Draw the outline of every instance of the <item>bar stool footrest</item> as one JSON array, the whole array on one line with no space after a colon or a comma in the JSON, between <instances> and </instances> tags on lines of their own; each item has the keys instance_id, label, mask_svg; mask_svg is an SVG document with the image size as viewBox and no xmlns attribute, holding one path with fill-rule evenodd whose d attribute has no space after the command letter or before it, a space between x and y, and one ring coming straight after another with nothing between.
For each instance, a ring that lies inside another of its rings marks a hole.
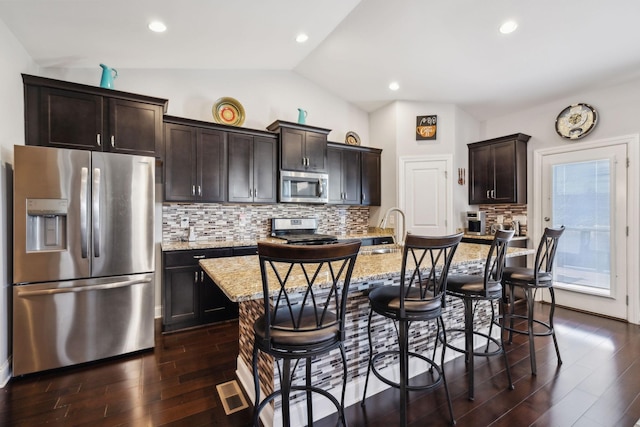
<instances>
[{"instance_id":1,"label":"bar stool footrest","mask_svg":"<svg viewBox=\"0 0 640 427\"><path fill-rule=\"evenodd\" d=\"M473 331L473 335L482 337L482 338L490 340L497 348L490 352L483 351L473 352L474 357L475 356L489 357L492 356L501 355L503 352L502 347L502 343L497 338L489 336L490 335L477 331ZM448 339L446 344L447 348L451 349L460 353L466 354L466 349L454 346ZM456 332L463 333L466 331L463 329L450 329L446 332ZM443 342L442 338L439 335L438 339ZM486 348L486 345L483 346Z\"/></svg>"},{"instance_id":2,"label":"bar stool footrest","mask_svg":"<svg viewBox=\"0 0 640 427\"><path fill-rule=\"evenodd\" d=\"M536 319L532 319L533 323L542 326L546 330L538 331L533 330L533 336L548 336L553 335L554 331L552 327L546 322ZM528 329L522 329L512 328L506 325L505 324L504 330L509 332L516 333L524 335L529 335ZM513 315L509 318L524 320L528 321L528 317L524 315Z\"/></svg>"},{"instance_id":3,"label":"bar stool footrest","mask_svg":"<svg viewBox=\"0 0 640 427\"><path fill-rule=\"evenodd\" d=\"M415 352L408 352L409 358L413 357L420 359L429 365L429 370L435 369L438 375L439 376L430 383L426 384L413 385L409 384L406 385L407 390L413 391L420 390L427 390L437 387L443 380L442 371L438 364L431 359ZM376 361L384 357L399 356L399 351L395 350L390 350L388 351L380 352L372 357L371 366L371 370L378 379L388 385L395 388L400 388L400 383L396 382L385 377L380 373L375 365Z\"/></svg>"}]
</instances>

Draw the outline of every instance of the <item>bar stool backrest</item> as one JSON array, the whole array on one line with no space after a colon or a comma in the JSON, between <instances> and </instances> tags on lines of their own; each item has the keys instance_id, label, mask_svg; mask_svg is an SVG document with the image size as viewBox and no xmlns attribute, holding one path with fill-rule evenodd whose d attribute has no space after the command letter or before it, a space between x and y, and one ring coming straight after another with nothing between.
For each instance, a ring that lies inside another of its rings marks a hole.
<instances>
[{"instance_id":1,"label":"bar stool backrest","mask_svg":"<svg viewBox=\"0 0 640 427\"><path fill-rule=\"evenodd\" d=\"M535 259L534 276L535 284L537 284L541 273L552 273L553 265L557 249L558 242L566 227L562 226L558 228L545 228L543 235L538 246ZM544 275L548 278L548 274Z\"/></svg>"},{"instance_id":2,"label":"bar stool backrest","mask_svg":"<svg viewBox=\"0 0 640 427\"><path fill-rule=\"evenodd\" d=\"M504 269L506 262L506 254L509 243L515 232L514 230L497 230L489 251L485 265L484 274L484 285L485 297L489 297L490 289L494 288L494 286L501 283Z\"/></svg>"},{"instance_id":3,"label":"bar stool backrest","mask_svg":"<svg viewBox=\"0 0 640 427\"><path fill-rule=\"evenodd\" d=\"M405 239L401 271L400 296L400 316L404 318L407 314L405 308L405 302L436 300L441 299L443 307L444 305L448 273L451 262L463 234L444 236L422 236L407 234Z\"/></svg>"},{"instance_id":4,"label":"bar stool backrest","mask_svg":"<svg viewBox=\"0 0 640 427\"><path fill-rule=\"evenodd\" d=\"M288 342L290 348L295 349L296 345L295 334L304 333L307 337L306 341L308 347L308 335L318 331L317 352L325 351L326 346L344 339L344 323L348 288L358 252L361 244L359 240L342 243L323 245L293 245L258 242L258 250L264 299L265 319L265 348L273 348L272 336L275 332L280 337L285 337L284 342ZM338 335L327 340L321 331L336 330ZM305 348L305 353L314 352L314 348Z\"/></svg>"}]
</instances>

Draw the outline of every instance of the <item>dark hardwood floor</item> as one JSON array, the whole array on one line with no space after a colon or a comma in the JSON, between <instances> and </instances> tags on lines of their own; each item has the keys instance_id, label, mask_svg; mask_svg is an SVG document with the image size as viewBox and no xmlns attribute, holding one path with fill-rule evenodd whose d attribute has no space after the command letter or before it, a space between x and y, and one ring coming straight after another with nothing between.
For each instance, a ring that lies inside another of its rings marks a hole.
<instances>
[{"instance_id":1,"label":"dark hardwood floor","mask_svg":"<svg viewBox=\"0 0 640 427\"><path fill-rule=\"evenodd\" d=\"M215 386L234 378L237 349L237 323L231 322L167 335L157 334L155 350L96 363L13 379L0 392L0 426L72 425L77 426L245 426L250 424L250 409L226 416ZM558 367L551 339L537 339L538 376L531 376L526 338L518 335L508 349L516 389L507 390L504 367L500 358L476 359L476 398L473 402L466 400L466 378L463 359L458 358L445 366L458 426L601 426L632 427L640 417L640 327L559 308L556 315L557 331L564 363ZM356 404L346 409L351 427L389 427L398 425L398 392L389 390L368 398L366 408ZM410 393L410 425L415 427L448 425L443 388L430 393ZM331 417L316 423L317 427L335 426L335 419Z\"/></svg>"}]
</instances>

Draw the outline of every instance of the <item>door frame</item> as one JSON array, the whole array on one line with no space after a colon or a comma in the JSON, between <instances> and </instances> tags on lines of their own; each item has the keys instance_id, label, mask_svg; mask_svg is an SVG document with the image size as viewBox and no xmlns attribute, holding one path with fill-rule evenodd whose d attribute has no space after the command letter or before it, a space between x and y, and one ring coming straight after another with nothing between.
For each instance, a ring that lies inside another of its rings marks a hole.
<instances>
[{"instance_id":1,"label":"door frame","mask_svg":"<svg viewBox=\"0 0 640 427\"><path fill-rule=\"evenodd\" d=\"M445 181L447 202L446 203L446 226L447 234L451 234L454 226L453 217L453 181L451 177L453 176L453 155L431 155L429 156L403 156L399 157L398 170L399 183L398 188L398 205L405 213L407 205L404 194L406 185L405 178L406 167L409 163L424 162L445 162L446 183Z\"/></svg>"},{"instance_id":2,"label":"door frame","mask_svg":"<svg viewBox=\"0 0 640 427\"><path fill-rule=\"evenodd\" d=\"M529 228L531 241L535 247L541 236L543 229L541 224L543 216L542 207L542 190L543 156L558 154L585 149L598 148L626 143L628 156L627 179L627 228L626 251L628 259L626 263L628 306L628 322L635 324L640 324L640 263L628 261L640 259L640 190L640 150L638 146L640 142L640 134L632 134L587 142L578 142L550 148L541 149L533 151L533 205L531 223Z\"/></svg>"}]
</instances>

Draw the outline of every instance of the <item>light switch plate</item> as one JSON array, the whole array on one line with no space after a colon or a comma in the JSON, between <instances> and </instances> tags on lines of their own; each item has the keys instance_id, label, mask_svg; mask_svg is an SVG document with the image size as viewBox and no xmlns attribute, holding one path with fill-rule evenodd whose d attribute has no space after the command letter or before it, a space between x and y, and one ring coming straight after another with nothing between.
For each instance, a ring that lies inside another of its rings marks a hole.
<instances>
[{"instance_id":1,"label":"light switch plate","mask_svg":"<svg viewBox=\"0 0 640 427\"><path fill-rule=\"evenodd\" d=\"M181 228L188 228L189 226L189 218L187 217L182 217L180 220L180 224Z\"/></svg>"}]
</instances>

